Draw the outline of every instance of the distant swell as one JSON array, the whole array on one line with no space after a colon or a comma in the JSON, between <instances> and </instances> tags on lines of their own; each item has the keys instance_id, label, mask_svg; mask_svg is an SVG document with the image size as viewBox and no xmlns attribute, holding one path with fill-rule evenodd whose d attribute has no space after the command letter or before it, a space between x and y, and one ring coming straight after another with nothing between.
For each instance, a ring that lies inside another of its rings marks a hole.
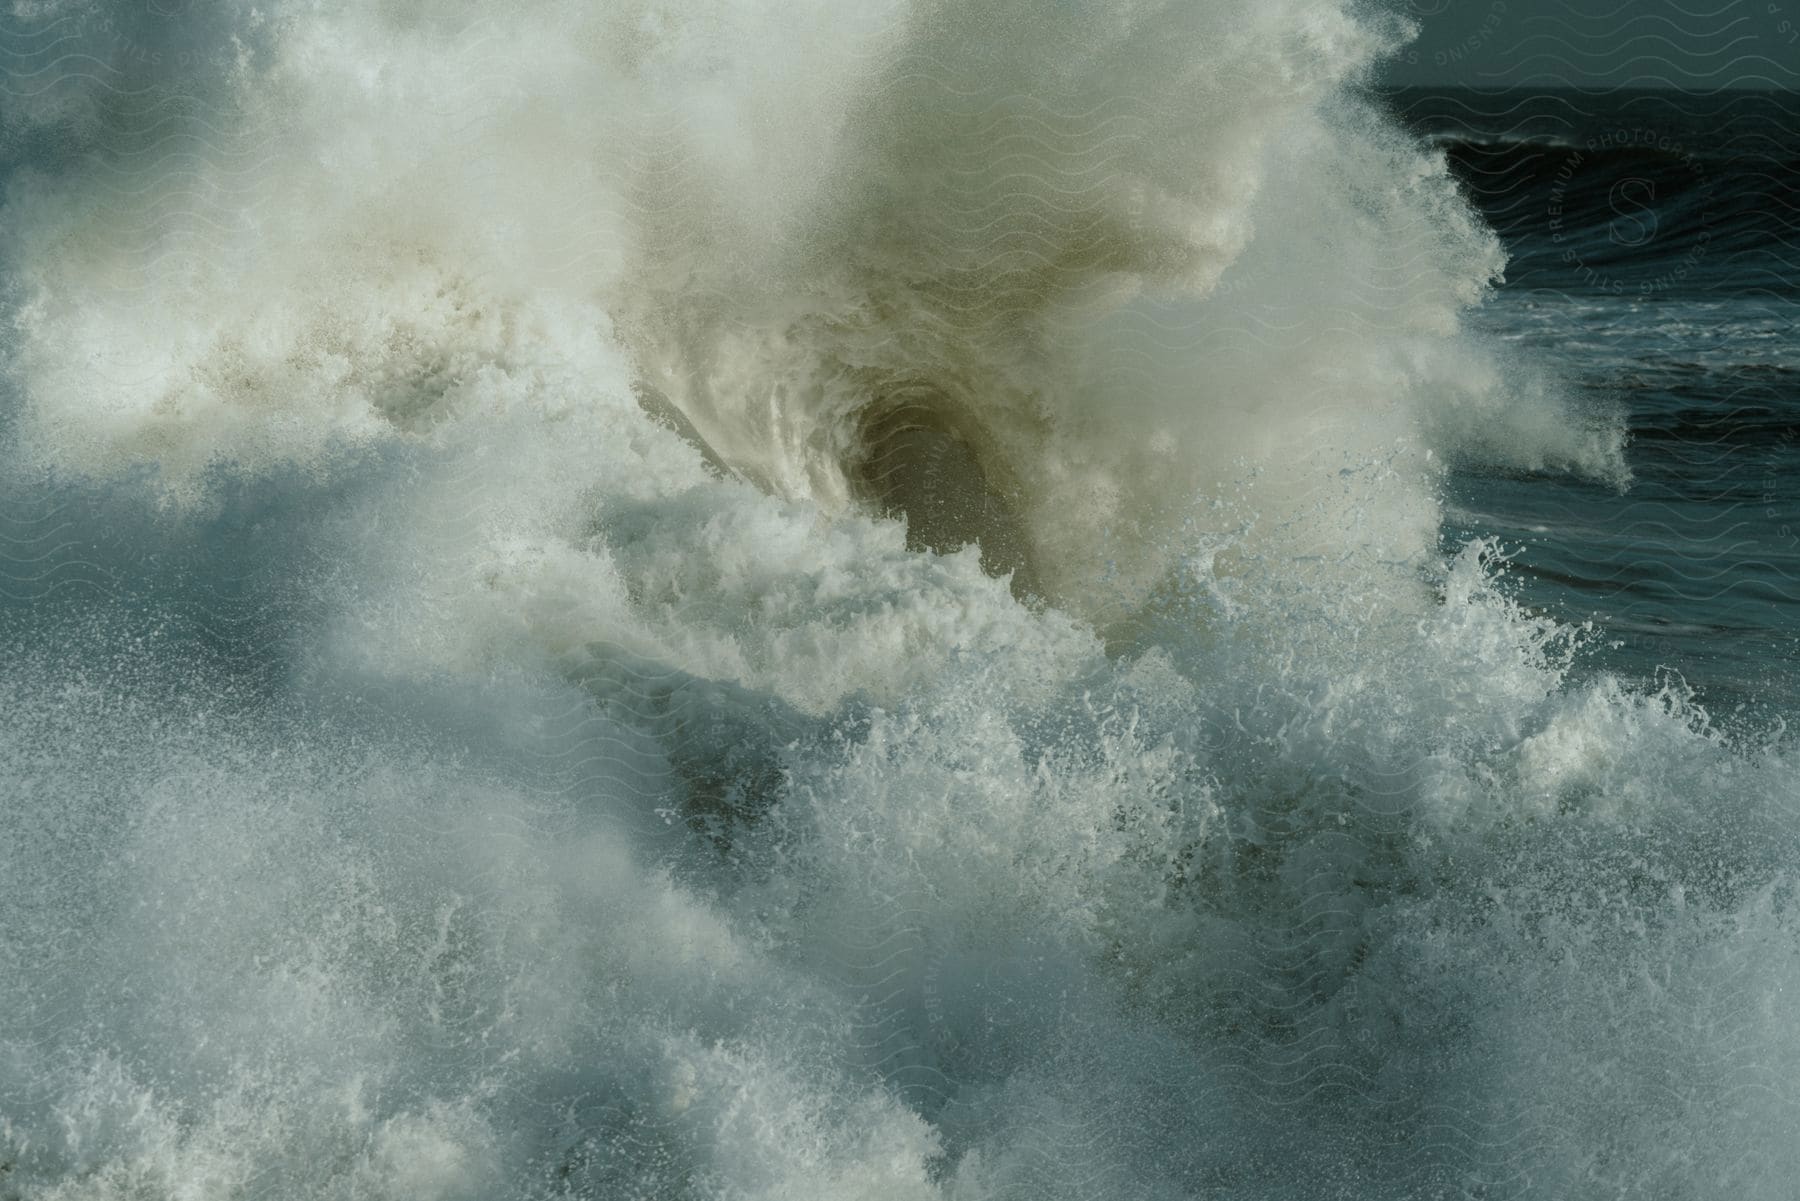
<instances>
[{"instance_id":1,"label":"distant swell","mask_svg":"<svg viewBox=\"0 0 1800 1201\"><path fill-rule=\"evenodd\" d=\"M1614 113L1608 119L1586 113L1577 96L1480 95L1477 110L1424 93L1402 93L1401 109L1421 128L1514 254L1511 277L1568 289L1615 283L1637 293L1665 293L1676 284L1720 294L1791 291L1791 272L1783 255L1800 232L1800 158L1789 134L1784 95L1743 93L1684 100L1694 111L1685 114L1666 97L1645 91L1593 107Z\"/></svg>"}]
</instances>

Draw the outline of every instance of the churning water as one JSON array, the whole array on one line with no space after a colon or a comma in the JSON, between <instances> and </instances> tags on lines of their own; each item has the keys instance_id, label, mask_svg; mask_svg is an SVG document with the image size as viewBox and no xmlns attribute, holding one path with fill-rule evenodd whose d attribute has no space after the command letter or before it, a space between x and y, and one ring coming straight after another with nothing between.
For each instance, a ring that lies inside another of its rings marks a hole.
<instances>
[{"instance_id":1,"label":"churning water","mask_svg":"<svg viewBox=\"0 0 1800 1201\"><path fill-rule=\"evenodd\" d=\"M1750 296L1716 295L1726 260L1768 243L1670 180L1728 170L1659 148L1659 191L1613 194L1533 161L1588 137L1504 103L1375 95L1369 74L1404 32L1347 0L611 3L189 3L174 11L30 3L5 24L4 460L0 531L0 1197L95 1198L1778 1198L1800 1170L1800 782L1793 739L1793 355L1776 255ZM1710 255L1649 301L1632 289L1676 271L1692 241L1656 239L1657 265L1619 258L1658 194L1713 230ZM1632 501L1736 505L1681 488L1701 469L1754 495L1732 526L1664 514L1659 542ZM1722 565L1770 592L1682 593L1683 531L1705 527ZM1757 380L1758 442L1705 391ZM1750 439L1752 467L1703 454L1719 438ZM1504 196L1563 223L1526 229Z\"/></svg>"}]
</instances>

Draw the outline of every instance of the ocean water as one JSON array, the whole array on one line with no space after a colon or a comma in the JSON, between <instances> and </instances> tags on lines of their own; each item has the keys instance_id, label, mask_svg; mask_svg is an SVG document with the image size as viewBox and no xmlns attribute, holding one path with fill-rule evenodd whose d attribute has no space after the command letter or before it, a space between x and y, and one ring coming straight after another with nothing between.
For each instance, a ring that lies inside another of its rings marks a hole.
<instances>
[{"instance_id":1,"label":"ocean water","mask_svg":"<svg viewBox=\"0 0 1800 1201\"><path fill-rule=\"evenodd\" d=\"M4 403L0 455L0 1198L1788 1198L1800 1162L1800 766L1790 729L1800 671L1792 247L1796 123L1785 97L1385 92L1375 82L1405 29L1352 2L707 4L186 4L18 6L0 23Z\"/></svg>"},{"instance_id":2,"label":"ocean water","mask_svg":"<svg viewBox=\"0 0 1800 1201\"><path fill-rule=\"evenodd\" d=\"M1502 480L1475 472L1451 488L1449 540L1496 535L1512 548L1529 595L1565 620L1594 620L1607 633L1597 663L1637 680L1677 672L1720 717L1751 711L1777 720L1800 688L1796 577L1800 575L1800 392L1796 391L1795 238L1800 226L1800 105L1790 93L1625 90L1606 93L1406 90L1391 99L1415 130L1445 150L1469 194L1509 246L1507 281L1476 319L1481 329L1530 349L1600 402L1626 413L1631 485L1620 491L1549 479Z\"/></svg>"}]
</instances>

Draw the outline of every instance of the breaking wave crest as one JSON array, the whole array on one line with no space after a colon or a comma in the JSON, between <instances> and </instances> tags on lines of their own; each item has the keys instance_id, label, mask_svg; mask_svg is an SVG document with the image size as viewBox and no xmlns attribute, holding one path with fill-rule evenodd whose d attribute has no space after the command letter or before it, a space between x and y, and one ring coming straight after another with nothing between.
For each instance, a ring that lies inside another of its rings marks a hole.
<instances>
[{"instance_id":1,"label":"breaking wave crest","mask_svg":"<svg viewBox=\"0 0 1800 1201\"><path fill-rule=\"evenodd\" d=\"M1406 30L1347 2L536 4L505 14L463 4L193 4L153 19L34 4L8 27L11 162L0 251L8 296L8 627L20 654L0 675L9 834L0 861L0 1185L44 1197L713 1197L1512 1196L1773 1194L1794 1108L1791 1020L1766 1004L1794 974L1788 744L1719 732L1676 680L1649 692L1579 669L1584 637L1512 602L1496 547L1439 548L1438 484L1456 462L1627 482L1619 423L1461 325L1505 264L1434 151L1398 131L1358 87Z\"/></svg>"}]
</instances>

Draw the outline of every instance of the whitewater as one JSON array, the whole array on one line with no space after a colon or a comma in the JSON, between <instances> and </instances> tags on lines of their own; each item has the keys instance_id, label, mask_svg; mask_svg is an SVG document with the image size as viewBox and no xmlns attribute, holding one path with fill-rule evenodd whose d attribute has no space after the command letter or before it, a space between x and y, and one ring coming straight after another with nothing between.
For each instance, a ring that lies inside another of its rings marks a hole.
<instances>
[{"instance_id":1,"label":"whitewater","mask_svg":"<svg viewBox=\"0 0 1800 1201\"><path fill-rule=\"evenodd\" d=\"M0 1198L1357 1198L1787 1197L1800 1159L1798 772L1785 724L1718 721L1671 671L1649 687L1593 667L1594 631L1520 602L1498 542L1443 543L1445 475L1469 469L1631 486L1622 417L1474 321L1507 259L1434 148L1370 98L1372 73L1412 35L1400 16L1351 0L858 0L476 3L30 0L0 28L0 304Z\"/></svg>"}]
</instances>

